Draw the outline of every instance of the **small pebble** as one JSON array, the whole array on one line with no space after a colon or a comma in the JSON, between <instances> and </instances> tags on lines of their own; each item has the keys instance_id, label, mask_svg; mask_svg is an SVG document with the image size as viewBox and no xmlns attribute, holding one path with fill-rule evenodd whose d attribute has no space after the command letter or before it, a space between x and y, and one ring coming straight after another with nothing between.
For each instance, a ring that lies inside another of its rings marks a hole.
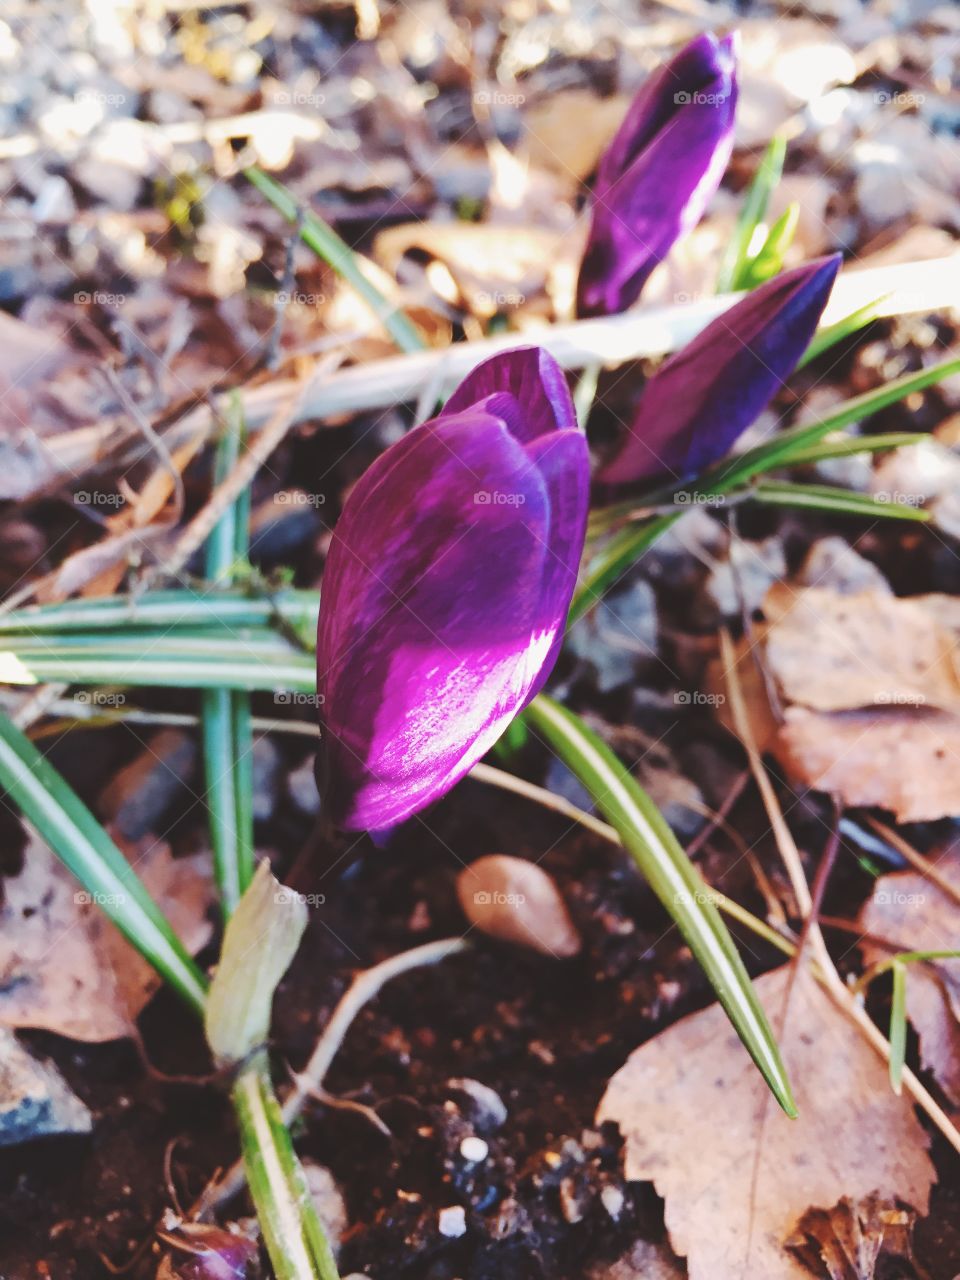
<instances>
[{"instance_id":1,"label":"small pebble","mask_svg":"<svg viewBox=\"0 0 960 1280\"><path fill-rule=\"evenodd\" d=\"M505 1123L508 1117L508 1110L500 1095L489 1086L471 1078L458 1077L447 1080L447 1088L456 1093L464 1094L470 1101L470 1114L475 1126L481 1129L498 1129Z\"/></svg>"},{"instance_id":2,"label":"small pebble","mask_svg":"<svg viewBox=\"0 0 960 1280\"><path fill-rule=\"evenodd\" d=\"M581 941L553 879L540 866L522 859L500 854L482 857L460 872L457 881L457 894L464 913L479 929L496 938L526 946L543 954L563 959L577 954L581 947Z\"/></svg>"},{"instance_id":3,"label":"small pebble","mask_svg":"<svg viewBox=\"0 0 960 1280\"><path fill-rule=\"evenodd\" d=\"M476 1136L467 1136L460 1144L460 1154L465 1160L471 1163L479 1163L485 1160L489 1152L489 1146L485 1140Z\"/></svg>"},{"instance_id":4,"label":"small pebble","mask_svg":"<svg viewBox=\"0 0 960 1280\"><path fill-rule=\"evenodd\" d=\"M456 1205L447 1207L441 1210L438 1216L438 1225L440 1234L448 1238L458 1238L466 1234L466 1226L465 1211L462 1206Z\"/></svg>"},{"instance_id":5,"label":"small pebble","mask_svg":"<svg viewBox=\"0 0 960 1280\"><path fill-rule=\"evenodd\" d=\"M605 1185L601 1191L601 1202L609 1215L615 1222L619 1217L625 1202L624 1192L619 1188L612 1185Z\"/></svg>"}]
</instances>

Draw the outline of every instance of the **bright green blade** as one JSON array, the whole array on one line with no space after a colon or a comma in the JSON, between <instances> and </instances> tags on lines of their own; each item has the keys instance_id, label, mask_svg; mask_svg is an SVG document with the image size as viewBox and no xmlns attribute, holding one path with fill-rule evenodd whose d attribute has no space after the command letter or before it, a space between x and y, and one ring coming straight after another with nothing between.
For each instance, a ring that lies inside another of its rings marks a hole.
<instances>
[{"instance_id":1,"label":"bright green blade","mask_svg":"<svg viewBox=\"0 0 960 1280\"><path fill-rule=\"evenodd\" d=\"M789 205L770 229L762 247L746 266L740 286L750 291L780 273L784 264L784 257L794 238L799 221L800 207L795 201Z\"/></svg>"},{"instance_id":2,"label":"bright green blade","mask_svg":"<svg viewBox=\"0 0 960 1280\"><path fill-rule=\"evenodd\" d=\"M763 222L771 195L781 178L786 150L786 138L777 134L770 141L761 159L756 173L750 185L733 234L723 258L717 279L717 293L734 292L746 287L741 281L750 260L750 249L759 225Z\"/></svg>"},{"instance_id":3,"label":"bright green blade","mask_svg":"<svg viewBox=\"0 0 960 1280\"><path fill-rule=\"evenodd\" d=\"M316 591L286 589L269 598L253 596L241 589L219 589L200 592L186 589L152 591L139 597L107 597L31 606L0 614L0 636L20 632L38 635L43 633L94 630L113 632L120 629L143 630L177 628L229 630L255 626L268 626L277 617L298 631L315 632L320 597Z\"/></svg>"},{"instance_id":4,"label":"bright green blade","mask_svg":"<svg viewBox=\"0 0 960 1280\"><path fill-rule=\"evenodd\" d=\"M829 513L844 514L869 518L890 518L918 522L929 521L929 514L922 509L899 502L885 502L873 496L827 485L805 484L782 481L761 481L748 491L755 500L766 505L819 510Z\"/></svg>"},{"instance_id":5,"label":"bright green blade","mask_svg":"<svg viewBox=\"0 0 960 1280\"><path fill-rule=\"evenodd\" d=\"M587 788L601 814L616 829L624 845L683 934L745 1046L786 1114L796 1116L796 1107L779 1051L740 956L704 883L655 805L612 751L576 715L542 694L524 712L528 721Z\"/></svg>"},{"instance_id":6,"label":"bright green blade","mask_svg":"<svg viewBox=\"0 0 960 1280\"><path fill-rule=\"evenodd\" d=\"M388 301L363 270L360 258L331 227L313 213L303 211L289 191L258 168L252 167L244 170L244 175L289 222L296 223L300 217L299 235L308 246L349 284L369 306L401 350L408 353L423 350L427 344L413 323L403 312Z\"/></svg>"},{"instance_id":7,"label":"bright green blade","mask_svg":"<svg viewBox=\"0 0 960 1280\"><path fill-rule=\"evenodd\" d=\"M891 1085L897 1095L901 1094L903 1069L905 1061L907 1024L906 1001L906 966L897 960L891 965L893 982L889 1036L890 1050L888 1067Z\"/></svg>"},{"instance_id":8,"label":"bright green blade","mask_svg":"<svg viewBox=\"0 0 960 1280\"><path fill-rule=\"evenodd\" d=\"M10 798L62 862L133 945L197 1012L202 1014L206 984L202 974L123 855L70 786L22 732L5 716L0 714L0 783Z\"/></svg>"},{"instance_id":9,"label":"bright green blade","mask_svg":"<svg viewBox=\"0 0 960 1280\"><path fill-rule=\"evenodd\" d=\"M796 368L800 369L836 344L858 332L879 317L880 308L888 295L883 295L830 325L819 328Z\"/></svg>"}]
</instances>

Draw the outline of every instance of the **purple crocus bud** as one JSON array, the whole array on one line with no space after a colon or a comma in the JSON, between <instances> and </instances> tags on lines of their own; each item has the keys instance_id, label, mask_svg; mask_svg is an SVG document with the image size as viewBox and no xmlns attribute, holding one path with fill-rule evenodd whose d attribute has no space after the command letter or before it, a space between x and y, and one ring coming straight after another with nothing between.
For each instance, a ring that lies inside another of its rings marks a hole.
<instances>
[{"instance_id":1,"label":"purple crocus bud","mask_svg":"<svg viewBox=\"0 0 960 1280\"><path fill-rule=\"evenodd\" d=\"M395 825L447 792L485 754L513 718L542 688L558 654L584 542L589 488L588 454L563 374L550 355L537 348L522 348L493 357L468 375L437 418L413 430L374 461L349 495L334 534L325 570L318 633L318 683L326 802L334 820L345 829L381 830Z\"/></svg>"},{"instance_id":2,"label":"purple crocus bud","mask_svg":"<svg viewBox=\"0 0 960 1280\"><path fill-rule=\"evenodd\" d=\"M615 138L601 159L594 188L592 222L578 283L577 308L580 317L618 314L634 304L652 270L663 260L676 240L696 225L720 182L731 154L737 94L734 35L720 40L710 33L700 35L646 81L633 101Z\"/></svg>"},{"instance_id":3,"label":"purple crocus bud","mask_svg":"<svg viewBox=\"0 0 960 1280\"><path fill-rule=\"evenodd\" d=\"M630 484L662 477L668 481L684 482L725 456L741 433L753 422L793 370L809 344L829 296L842 258L837 254L782 273L750 293L716 319L654 374L642 393L632 428L624 436L617 452L597 474L601 483Z\"/></svg>"}]
</instances>

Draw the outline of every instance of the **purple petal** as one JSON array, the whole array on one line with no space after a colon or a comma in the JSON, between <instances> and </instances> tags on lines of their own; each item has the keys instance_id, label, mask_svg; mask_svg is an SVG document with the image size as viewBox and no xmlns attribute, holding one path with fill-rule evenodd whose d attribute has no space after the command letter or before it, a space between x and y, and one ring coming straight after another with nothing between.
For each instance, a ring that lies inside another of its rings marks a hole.
<instances>
[{"instance_id":1,"label":"purple petal","mask_svg":"<svg viewBox=\"0 0 960 1280\"><path fill-rule=\"evenodd\" d=\"M572 590L571 563L580 556L566 527L554 548L553 501L561 518L581 530L585 519L587 458L581 436L577 454L564 442L555 454L540 442L523 447L502 420L481 409L468 409L414 430L373 464L351 493L333 539L325 573L318 638L318 685L332 816L348 829L383 829L398 823L448 790L490 747L544 676L545 661L555 652ZM559 483L554 473L563 460L579 469L577 482Z\"/></svg>"},{"instance_id":2,"label":"purple petal","mask_svg":"<svg viewBox=\"0 0 960 1280\"><path fill-rule=\"evenodd\" d=\"M564 373L552 356L540 347L521 347L493 356L476 367L463 381L444 406L441 418L476 405L487 397L502 392L508 392L522 409L520 420L509 424L514 434L522 441L532 440L548 431L577 429L576 413Z\"/></svg>"},{"instance_id":3,"label":"purple petal","mask_svg":"<svg viewBox=\"0 0 960 1280\"><path fill-rule=\"evenodd\" d=\"M698 37L649 80L640 91L598 169L591 227L578 284L578 315L589 316L620 313L633 304L652 271L664 259L675 241L697 223L719 184L730 157L737 95L733 37L719 41L710 34Z\"/></svg>"},{"instance_id":4,"label":"purple petal","mask_svg":"<svg viewBox=\"0 0 960 1280\"><path fill-rule=\"evenodd\" d=\"M633 425L613 458L597 474L604 483L629 484L661 476L677 481L687 480L723 457L787 379L808 346L831 291L841 260L838 254L781 274L746 296L717 319L659 369L644 389Z\"/></svg>"}]
</instances>

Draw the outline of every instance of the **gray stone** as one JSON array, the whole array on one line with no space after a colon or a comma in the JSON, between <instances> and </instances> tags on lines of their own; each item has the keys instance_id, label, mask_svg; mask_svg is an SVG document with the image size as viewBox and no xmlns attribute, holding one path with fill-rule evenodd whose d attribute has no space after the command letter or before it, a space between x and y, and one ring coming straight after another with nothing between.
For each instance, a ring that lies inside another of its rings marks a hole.
<instances>
[{"instance_id":1,"label":"gray stone","mask_svg":"<svg viewBox=\"0 0 960 1280\"><path fill-rule=\"evenodd\" d=\"M314 817L320 813L320 797L316 777L314 756L310 755L300 766L289 774L287 780L288 793L293 804L303 814Z\"/></svg>"},{"instance_id":2,"label":"gray stone","mask_svg":"<svg viewBox=\"0 0 960 1280\"><path fill-rule=\"evenodd\" d=\"M197 783L198 746L192 736L178 729L168 728L159 731L151 737L147 746L131 763L120 770L99 795L99 810L103 819L112 823L122 837L132 841L140 840L148 834L163 834L167 825L167 819L177 800Z\"/></svg>"},{"instance_id":3,"label":"gray stone","mask_svg":"<svg viewBox=\"0 0 960 1280\"><path fill-rule=\"evenodd\" d=\"M649 582L638 578L624 590L607 597L572 629L568 637L568 648L580 659L589 663L596 670L596 683L600 692L607 692L631 681L640 667L657 659L657 609L655 593Z\"/></svg>"},{"instance_id":4,"label":"gray stone","mask_svg":"<svg viewBox=\"0 0 960 1280\"><path fill-rule=\"evenodd\" d=\"M854 594L868 590L888 595L893 594L888 582L878 567L864 558L841 536L829 536L819 540L812 545L800 571L799 581L803 586L828 588L841 594Z\"/></svg>"},{"instance_id":5,"label":"gray stone","mask_svg":"<svg viewBox=\"0 0 960 1280\"><path fill-rule=\"evenodd\" d=\"M53 1063L40 1061L30 1055L12 1032L0 1028L0 1146L17 1144L50 1135L89 1133L92 1127L92 1117L87 1107L72 1091Z\"/></svg>"}]
</instances>

